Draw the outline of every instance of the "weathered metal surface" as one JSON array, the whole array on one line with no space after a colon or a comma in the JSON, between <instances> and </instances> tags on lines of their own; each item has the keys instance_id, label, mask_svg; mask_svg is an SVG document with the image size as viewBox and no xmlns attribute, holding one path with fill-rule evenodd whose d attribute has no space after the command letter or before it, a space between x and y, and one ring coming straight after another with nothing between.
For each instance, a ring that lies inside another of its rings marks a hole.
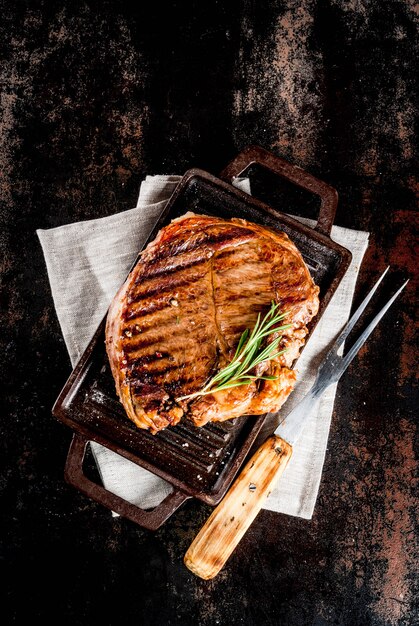
<instances>
[{"instance_id":1,"label":"weathered metal surface","mask_svg":"<svg viewBox=\"0 0 419 626\"><path fill-rule=\"evenodd\" d=\"M263 511L239 546L226 569L212 582L197 580L181 563L184 553L211 510L205 504L190 500L155 534L116 517L63 483L63 467L70 439L69 431L51 416L51 406L71 369L53 308L44 262L34 230L105 215L134 206L141 181L147 173L182 173L190 167L202 167L216 174L242 147L254 142L305 168L335 187L340 194L336 223L372 232L358 284L367 285L389 263L399 278L416 277L415 224L417 213L414 142L417 7L411 0L388 2L287 1L212 3L173 2L163 8L157 3L84 2L60 3L50 1L2 3L0 183L2 231L2 380L4 385L1 427L2 561L5 566L3 616L5 623L21 622L30 607L33 616L44 619L54 614L75 625L97 622L212 626L218 624L333 624L410 625L417 620L417 586L416 427L415 280L411 282L339 384L325 466L315 515L310 522ZM275 201L277 188L264 190Z\"/></svg>"}]
</instances>

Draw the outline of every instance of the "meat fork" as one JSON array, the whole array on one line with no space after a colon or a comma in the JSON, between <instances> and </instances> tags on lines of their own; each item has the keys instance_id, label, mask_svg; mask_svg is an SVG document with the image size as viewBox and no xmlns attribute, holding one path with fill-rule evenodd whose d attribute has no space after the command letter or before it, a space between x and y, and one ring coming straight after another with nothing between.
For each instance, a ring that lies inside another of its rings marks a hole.
<instances>
[{"instance_id":1,"label":"meat fork","mask_svg":"<svg viewBox=\"0 0 419 626\"><path fill-rule=\"evenodd\" d=\"M190 546L184 558L185 565L195 574L204 579L211 579L220 571L253 521L285 469L292 454L293 447L298 440L304 427L312 412L314 405L329 385L338 381L369 336L409 281L403 284L376 315L352 346L345 356L339 356L338 351L361 316L389 269L388 266L339 335L318 368L315 381L309 391L288 415L275 431L258 449L248 462L221 502L215 509Z\"/></svg>"}]
</instances>

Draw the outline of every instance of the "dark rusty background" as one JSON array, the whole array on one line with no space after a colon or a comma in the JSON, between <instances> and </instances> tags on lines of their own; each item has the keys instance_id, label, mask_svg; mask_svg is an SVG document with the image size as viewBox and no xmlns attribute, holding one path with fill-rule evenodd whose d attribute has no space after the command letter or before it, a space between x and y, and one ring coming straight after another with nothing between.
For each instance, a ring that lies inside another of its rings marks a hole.
<instances>
[{"instance_id":1,"label":"dark rusty background","mask_svg":"<svg viewBox=\"0 0 419 626\"><path fill-rule=\"evenodd\" d=\"M62 624L221 625L413 625L418 621L416 469L415 305L417 190L415 146L418 5L413 0L373 1L312 0L148 3L115 1L0 1L1 93L0 175L2 270L2 319L1 506L2 622L23 624L24 616ZM145 174L180 173L196 165L217 174L242 147L254 142L298 164L337 188L341 196L336 223L370 231L371 237L355 297L358 301L368 284L390 263L395 286L406 276L412 278L401 300L392 308L340 382L317 508L311 522L262 511L220 575L208 583L194 577L182 564L182 556L211 510L198 501L188 502L155 534L111 514L64 483L63 468L72 433L51 416L51 407L71 368L56 318L36 229L107 215L133 207Z\"/></svg>"}]
</instances>

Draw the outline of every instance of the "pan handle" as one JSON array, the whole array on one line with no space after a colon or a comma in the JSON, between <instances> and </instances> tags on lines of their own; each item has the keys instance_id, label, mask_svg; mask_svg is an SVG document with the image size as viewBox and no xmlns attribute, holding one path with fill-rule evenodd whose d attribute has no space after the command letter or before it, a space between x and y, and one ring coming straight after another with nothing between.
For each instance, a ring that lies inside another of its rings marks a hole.
<instances>
[{"instance_id":1,"label":"pan handle","mask_svg":"<svg viewBox=\"0 0 419 626\"><path fill-rule=\"evenodd\" d=\"M184 502L191 497L180 490L174 489L161 503L151 510L145 510L127 501L87 478L83 471L83 464L88 440L75 432L72 439L66 461L64 476L67 483L75 487L85 495L115 512L141 526L150 530L157 530L179 507Z\"/></svg>"},{"instance_id":2,"label":"pan handle","mask_svg":"<svg viewBox=\"0 0 419 626\"><path fill-rule=\"evenodd\" d=\"M246 148L233 159L220 174L221 178L229 182L234 178L237 177L252 164L259 164L298 186L317 195L321 198L321 204L318 219L315 230L329 237L334 220L338 201L338 194L336 190L323 181L318 179L298 166L290 163L282 158L277 156L261 147L256 145L251 145Z\"/></svg>"}]
</instances>

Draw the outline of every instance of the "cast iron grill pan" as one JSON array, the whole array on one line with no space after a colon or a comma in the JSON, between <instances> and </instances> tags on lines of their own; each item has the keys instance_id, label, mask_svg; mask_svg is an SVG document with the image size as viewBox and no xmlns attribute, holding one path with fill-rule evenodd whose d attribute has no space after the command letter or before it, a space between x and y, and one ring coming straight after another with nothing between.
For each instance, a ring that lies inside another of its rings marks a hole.
<instances>
[{"instance_id":1,"label":"cast iron grill pan","mask_svg":"<svg viewBox=\"0 0 419 626\"><path fill-rule=\"evenodd\" d=\"M215 506L222 498L233 480L263 424L267 416L245 416L222 423L211 423L198 429L187 421L153 435L136 427L126 416L124 408L116 396L115 386L105 350L105 322L104 318L53 407L53 414L74 431L65 469L65 479L89 497L146 528L157 529L187 498L194 497ZM349 265L351 257L350 252L330 239L329 235L337 206L337 195L334 189L295 166L258 147L250 147L238 155L223 172L221 180L202 170L189 170L181 180L143 247L155 238L159 230L173 219L189 211L226 218L240 217L259 224L285 231L299 248L320 290L320 310L309 329L310 335ZM89 440L98 442L171 483L173 490L162 503L152 510L146 511L106 490L103 486L88 479L83 470L83 464L86 446ZM321 198L321 204L316 229L309 228L232 186L229 182L255 162Z\"/></svg>"}]
</instances>

